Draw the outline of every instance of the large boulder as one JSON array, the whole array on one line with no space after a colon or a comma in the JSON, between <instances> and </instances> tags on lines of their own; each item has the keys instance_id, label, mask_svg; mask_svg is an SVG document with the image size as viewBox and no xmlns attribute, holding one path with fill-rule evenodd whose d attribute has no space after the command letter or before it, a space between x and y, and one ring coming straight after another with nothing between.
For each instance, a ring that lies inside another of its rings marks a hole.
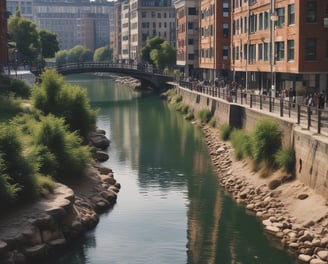
<instances>
[{"instance_id":1,"label":"large boulder","mask_svg":"<svg viewBox=\"0 0 328 264\"><path fill-rule=\"evenodd\" d=\"M92 145L94 145L96 148L105 149L110 145L110 141L103 133L91 132L89 135L89 139Z\"/></svg>"}]
</instances>

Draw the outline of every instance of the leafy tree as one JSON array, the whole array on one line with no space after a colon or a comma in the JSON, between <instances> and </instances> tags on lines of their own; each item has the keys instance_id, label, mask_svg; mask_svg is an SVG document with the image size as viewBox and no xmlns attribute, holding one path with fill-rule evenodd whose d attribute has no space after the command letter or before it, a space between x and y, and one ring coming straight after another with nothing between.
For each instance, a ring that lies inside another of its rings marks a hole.
<instances>
[{"instance_id":1,"label":"leafy tree","mask_svg":"<svg viewBox=\"0 0 328 264\"><path fill-rule=\"evenodd\" d=\"M141 57L142 61L151 63L155 63L154 62L151 58L151 54L150 56L152 50L158 50L161 48L161 44L165 41L156 36L155 37L147 39L146 44L141 50Z\"/></svg>"},{"instance_id":2,"label":"leafy tree","mask_svg":"<svg viewBox=\"0 0 328 264\"><path fill-rule=\"evenodd\" d=\"M93 60L96 62L104 61L108 61L112 62L113 58L112 57L112 49L111 49L107 46L103 47L101 47L95 50Z\"/></svg>"},{"instance_id":3,"label":"leafy tree","mask_svg":"<svg viewBox=\"0 0 328 264\"><path fill-rule=\"evenodd\" d=\"M30 19L21 17L20 11L16 7L16 12L14 17L10 18L8 22L8 30L10 37L10 39L16 43L16 48L19 56L21 60L28 61L32 61L36 59L40 51L39 34L36 24Z\"/></svg>"},{"instance_id":4,"label":"leafy tree","mask_svg":"<svg viewBox=\"0 0 328 264\"><path fill-rule=\"evenodd\" d=\"M160 46L160 48L151 50L150 55L150 57L154 63L157 67L162 69L166 67L171 68L176 64L176 50L166 41L164 41Z\"/></svg>"},{"instance_id":5,"label":"leafy tree","mask_svg":"<svg viewBox=\"0 0 328 264\"><path fill-rule=\"evenodd\" d=\"M80 56L79 60L83 62L86 61L93 61L93 54L91 50L89 49L84 49L84 50Z\"/></svg>"},{"instance_id":6,"label":"leafy tree","mask_svg":"<svg viewBox=\"0 0 328 264\"><path fill-rule=\"evenodd\" d=\"M67 61L68 55L68 51L66 50L59 50L59 51L55 53L55 56L56 62L58 65L65 64Z\"/></svg>"},{"instance_id":7,"label":"leafy tree","mask_svg":"<svg viewBox=\"0 0 328 264\"><path fill-rule=\"evenodd\" d=\"M47 30L42 29L42 30L39 31L40 39L42 50L42 57L45 58L52 58L56 55L55 54L59 49L59 42L57 38L57 35Z\"/></svg>"}]
</instances>

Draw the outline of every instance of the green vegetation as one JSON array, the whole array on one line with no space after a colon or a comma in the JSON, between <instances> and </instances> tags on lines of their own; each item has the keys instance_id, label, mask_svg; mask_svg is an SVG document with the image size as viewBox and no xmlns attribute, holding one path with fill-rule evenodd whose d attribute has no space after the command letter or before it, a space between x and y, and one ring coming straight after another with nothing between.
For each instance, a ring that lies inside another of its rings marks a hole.
<instances>
[{"instance_id":1,"label":"green vegetation","mask_svg":"<svg viewBox=\"0 0 328 264\"><path fill-rule=\"evenodd\" d=\"M84 175L91 160L91 147L82 144L87 135L95 126L97 112L91 108L85 89L78 86L71 86L64 83L63 78L53 70L46 70L41 76L41 84L34 87L32 94L24 107L22 107L23 100L20 96L28 97L27 89L21 83L4 78L0 79L1 92L0 97L0 111L1 115L0 132L0 208L8 208L22 202L28 202L41 196L45 196L54 191L56 181L67 183L80 179Z\"/></svg>"},{"instance_id":2,"label":"green vegetation","mask_svg":"<svg viewBox=\"0 0 328 264\"><path fill-rule=\"evenodd\" d=\"M234 129L230 132L229 126L225 125L221 127L221 138L224 133L226 139L228 134L230 134L230 139L235 151L235 157L239 160L249 157L253 162L253 169L256 171L261 170L261 176L266 177L275 169L279 168L289 173L293 173L295 165L295 154L293 149L281 149L282 145L281 141L282 137L282 133L277 122L270 119L261 119L256 125L253 130L249 133L239 129Z\"/></svg>"},{"instance_id":3,"label":"green vegetation","mask_svg":"<svg viewBox=\"0 0 328 264\"><path fill-rule=\"evenodd\" d=\"M48 115L41 118L41 122L39 122L38 126L35 130L34 141L35 148L33 153L39 165L39 171L41 174L50 176L54 179L60 181L69 181L74 180L82 176L91 159L90 147L81 145L81 140L77 133L69 133L67 128L63 119L59 119L52 115Z\"/></svg>"},{"instance_id":4,"label":"green vegetation","mask_svg":"<svg viewBox=\"0 0 328 264\"><path fill-rule=\"evenodd\" d=\"M222 140L226 141L230 139L231 132L233 131L232 125L231 127L229 124L224 124L222 125L221 125L219 129L220 131L220 136Z\"/></svg>"},{"instance_id":5,"label":"green vegetation","mask_svg":"<svg viewBox=\"0 0 328 264\"><path fill-rule=\"evenodd\" d=\"M257 123L251 136L252 138L252 155L254 162L254 169L258 168L262 161L269 166L272 167L275 165L274 160L275 153L281 148L281 143L282 133L279 127L278 123L271 119L263 119Z\"/></svg>"},{"instance_id":6,"label":"green vegetation","mask_svg":"<svg viewBox=\"0 0 328 264\"><path fill-rule=\"evenodd\" d=\"M96 62L100 62L104 61L111 62L113 61L113 50L107 46L103 47L101 47L95 50L93 57L93 60Z\"/></svg>"},{"instance_id":7,"label":"green vegetation","mask_svg":"<svg viewBox=\"0 0 328 264\"><path fill-rule=\"evenodd\" d=\"M9 51L10 61L15 61L18 63L25 62L40 61L44 58L49 57L54 57L55 52L59 50L59 43L55 34L51 32L44 30L40 30L34 22L28 18L22 17L19 9L17 6L15 16L8 19L8 28L9 38L12 43L12 47Z\"/></svg>"},{"instance_id":8,"label":"green vegetation","mask_svg":"<svg viewBox=\"0 0 328 264\"><path fill-rule=\"evenodd\" d=\"M212 116L211 112L207 109L203 109L198 112L198 117L202 123L208 123L210 120Z\"/></svg>"},{"instance_id":9,"label":"green vegetation","mask_svg":"<svg viewBox=\"0 0 328 264\"><path fill-rule=\"evenodd\" d=\"M140 53L142 61L148 63L156 65L158 68L162 69L166 68L171 69L175 66L176 62L176 51L168 42L161 39L157 36L147 39L146 44L141 50Z\"/></svg>"},{"instance_id":10,"label":"green vegetation","mask_svg":"<svg viewBox=\"0 0 328 264\"><path fill-rule=\"evenodd\" d=\"M91 50L81 45L76 45L76 46L68 50L61 50L55 53L56 63L59 65L67 63L85 62L89 62L93 61L94 55Z\"/></svg>"},{"instance_id":11,"label":"green vegetation","mask_svg":"<svg viewBox=\"0 0 328 264\"><path fill-rule=\"evenodd\" d=\"M275 161L278 166L282 168L288 173L293 173L295 165L295 153L294 149L290 148L286 149L279 149L275 155Z\"/></svg>"},{"instance_id":12,"label":"green vegetation","mask_svg":"<svg viewBox=\"0 0 328 264\"><path fill-rule=\"evenodd\" d=\"M241 160L242 159L252 155L251 152L251 141L250 136L244 131L239 129L235 129L233 130L232 130L230 135L230 139L235 151L235 156L237 160Z\"/></svg>"},{"instance_id":13,"label":"green vegetation","mask_svg":"<svg viewBox=\"0 0 328 264\"><path fill-rule=\"evenodd\" d=\"M63 77L58 74L54 69L49 69L42 73L41 77L42 81L41 84L34 89L32 95L32 101L35 107L40 110L46 115L51 114L63 118L71 131L77 131L85 139L90 131L95 128L95 124L97 113L97 111L93 110L90 105L86 90L78 86L69 85L64 83Z\"/></svg>"}]
</instances>

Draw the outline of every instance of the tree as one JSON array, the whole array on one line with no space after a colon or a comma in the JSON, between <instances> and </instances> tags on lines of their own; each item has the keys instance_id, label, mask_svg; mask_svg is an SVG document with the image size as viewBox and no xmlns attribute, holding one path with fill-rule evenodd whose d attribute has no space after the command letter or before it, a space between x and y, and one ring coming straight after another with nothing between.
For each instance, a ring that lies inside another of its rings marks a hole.
<instances>
[{"instance_id":1,"label":"tree","mask_svg":"<svg viewBox=\"0 0 328 264\"><path fill-rule=\"evenodd\" d=\"M42 29L42 30L39 31L41 45L42 55L43 58L52 58L56 55L55 54L59 49L59 42L57 38L57 35L47 30Z\"/></svg>"},{"instance_id":2,"label":"tree","mask_svg":"<svg viewBox=\"0 0 328 264\"><path fill-rule=\"evenodd\" d=\"M103 47L101 47L95 50L94 54L93 59L95 62L106 61L110 61L111 63L113 59L112 56L112 49L111 49L107 46Z\"/></svg>"},{"instance_id":3,"label":"tree","mask_svg":"<svg viewBox=\"0 0 328 264\"><path fill-rule=\"evenodd\" d=\"M16 43L16 49L20 59L24 61L28 61L28 62L32 61L36 59L39 53L40 49L39 35L37 25L29 19L21 17L20 11L16 7L16 12L14 17L10 18L8 22L8 30L10 37L10 39Z\"/></svg>"},{"instance_id":4,"label":"tree","mask_svg":"<svg viewBox=\"0 0 328 264\"><path fill-rule=\"evenodd\" d=\"M171 69L176 63L176 50L166 41L164 41L160 46L160 48L151 50L150 55L151 59L158 68L163 69L167 67Z\"/></svg>"},{"instance_id":5,"label":"tree","mask_svg":"<svg viewBox=\"0 0 328 264\"><path fill-rule=\"evenodd\" d=\"M88 61L86 62L91 61L92 63L93 59L93 54L91 50L89 49L84 49L84 50L80 56L80 61Z\"/></svg>"},{"instance_id":6,"label":"tree","mask_svg":"<svg viewBox=\"0 0 328 264\"><path fill-rule=\"evenodd\" d=\"M67 61L68 55L68 51L66 50L61 50L55 53L55 57L57 65L61 65L66 63Z\"/></svg>"},{"instance_id":7,"label":"tree","mask_svg":"<svg viewBox=\"0 0 328 264\"><path fill-rule=\"evenodd\" d=\"M148 39L147 39L145 47L144 46L141 50L141 57L142 61L151 63L155 63L154 62L151 58L150 54L153 49L158 50L161 48L161 44L165 41L156 36L155 37Z\"/></svg>"}]
</instances>

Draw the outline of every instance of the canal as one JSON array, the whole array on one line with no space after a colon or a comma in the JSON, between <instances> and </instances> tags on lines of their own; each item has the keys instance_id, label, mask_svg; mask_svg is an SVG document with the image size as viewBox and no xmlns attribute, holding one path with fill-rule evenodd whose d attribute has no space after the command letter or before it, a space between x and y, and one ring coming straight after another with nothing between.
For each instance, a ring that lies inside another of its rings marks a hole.
<instances>
[{"instance_id":1,"label":"canal","mask_svg":"<svg viewBox=\"0 0 328 264\"><path fill-rule=\"evenodd\" d=\"M111 210L101 216L97 227L86 234L62 256L50 263L55 264L146 264L150 263L159 264L283 264L296 263L293 258L277 246L278 244L264 234L260 221L252 215L247 214L242 206L236 204L220 185L211 163L209 153L199 128L195 127L156 95L141 95L124 86L119 85L109 78L98 78L91 75L76 75L65 78L69 82L86 87L92 105L100 110L97 122L99 128L104 129L112 142L108 150L110 158L104 165L113 169L115 178L122 186L117 202Z\"/></svg>"}]
</instances>

